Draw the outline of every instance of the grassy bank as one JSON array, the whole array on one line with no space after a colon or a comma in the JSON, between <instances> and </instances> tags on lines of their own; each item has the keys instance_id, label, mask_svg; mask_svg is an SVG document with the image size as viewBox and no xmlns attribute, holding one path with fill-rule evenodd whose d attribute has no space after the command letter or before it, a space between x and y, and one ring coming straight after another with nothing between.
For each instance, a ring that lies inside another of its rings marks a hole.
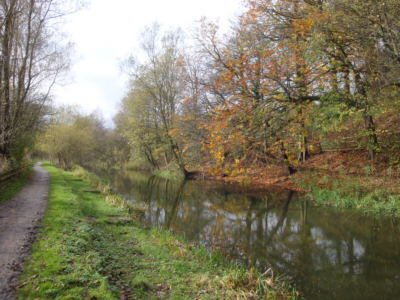
<instances>
[{"instance_id":1,"label":"grassy bank","mask_svg":"<svg viewBox=\"0 0 400 300\"><path fill-rule=\"evenodd\" d=\"M21 174L16 177L4 182L0 182L0 203L1 203L10 199L24 186L29 182L29 179L33 171L32 166L30 166L24 170Z\"/></svg>"},{"instance_id":2,"label":"grassy bank","mask_svg":"<svg viewBox=\"0 0 400 300\"><path fill-rule=\"evenodd\" d=\"M331 206L340 209L346 209L348 208L357 209L368 215L384 215L400 217L400 186L397 181L389 177L357 176L346 174L326 174L315 171L313 172L304 172L297 175L297 184L303 189L307 191L306 197L315 202L316 205L323 206Z\"/></svg>"},{"instance_id":3,"label":"grassy bank","mask_svg":"<svg viewBox=\"0 0 400 300\"><path fill-rule=\"evenodd\" d=\"M97 186L107 195L100 194L89 184L71 173L63 171L49 165L45 165L52 177L47 211L44 217L38 239L34 245L32 256L26 264L24 272L20 280L19 299L52 299L56 298L75 299L222 299L296 299L296 292L269 273L262 276L254 270L246 270L225 262L218 254L209 254L204 248L190 245L168 232L144 228L133 217L141 212L141 208L130 205L117 195L112 195L107 185L93 175L80 173Z\"/></svg>"}]
</instances>

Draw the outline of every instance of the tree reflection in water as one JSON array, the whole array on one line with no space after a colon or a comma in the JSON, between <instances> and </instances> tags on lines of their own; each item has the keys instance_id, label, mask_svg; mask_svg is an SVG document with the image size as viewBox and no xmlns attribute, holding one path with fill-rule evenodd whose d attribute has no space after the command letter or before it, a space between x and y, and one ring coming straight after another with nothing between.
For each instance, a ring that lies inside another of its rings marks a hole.
<instances>
[{"instance_id":1,"label":"tree reflection in water","mask_svg":"<svg viewBox=\"0 0 400 300\"><path fill-rule=\"evenodd\" d=\"M326 208L315 208L300 196L290 191L278 190L259 192L243 191L238 187L209 181L195 182L174 182L141 173L116 173L112 178L115 187L134 201L146 202L149 208L142 218L146 225L162 227L176 232L211 249L217 249L227 256L249 266L254 265L262 271L270 267L277 271L288 274L308 299L396 299L400 294L400 240L398 220L386 218L374 218L366 217L352 211L338 211Z\"/></svg>"}]
</instances>

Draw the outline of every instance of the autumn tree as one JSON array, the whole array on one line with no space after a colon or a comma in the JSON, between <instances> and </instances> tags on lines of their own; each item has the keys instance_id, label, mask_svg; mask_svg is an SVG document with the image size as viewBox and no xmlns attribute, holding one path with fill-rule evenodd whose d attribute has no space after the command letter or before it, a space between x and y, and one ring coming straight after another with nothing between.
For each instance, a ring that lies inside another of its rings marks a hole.
<instances>
[{"instance_id":1,"label":"autumn tree","mask_svg":"<svg viewBox=\"0 0 400 300\"><path fill-rule=\"evenodd\" d=\"M214 94L224 102L216 104L214 112L220 111L225 117L215 118L225 122L224 131L231 127L234 136L241 138L240 144L245 145L242 150L245 153L257 152L264 153L264 161L284 161L290 173L294 172L298 159L304 160L308 157L307 128L309 117L315 102L319 99L317 81L321 81L326 75L325 62L313 60L309 42L310 33L313 29L312 16L314 11L301 1L248 1L248 11L242 15L231 36L226 42L218 40L214 24L204 24L200 39L200 44L207 55L211 56L215 63L214 68L220 72L213 82L211 92L218 91ZM218 125L212 131L211 137L219 137L215 130L220 131L222 123L217 121ZM226 157L227 151L220 150L218 156L224 152ZM227 119L236 123L228 124ZM229 118L227 114L236 116Z\"/></svg>"},{"instance_id":2,"label":"autumn tree","mask_svg":"<svg viewBox=\"0 0 400 300\"><path fill-rule=\"evenodd\" d=\"M395 87L399 81L399 65L397 49L400 41L396 32L399 32L399 22L397 16L399 12L399 2L390 0L378 1L369 0L365 1L350 1L346 0L334 1L306 1L310 6L317 8L320 17L315 19L315 32L317 37L313 46L320 51L321 59L325 59L328 63L331 78L330 93L336 101L343 103L350 109L357 111L363 118L369 158L373 160L376 152L380 150L374 116L374 108L383 102L380 95L384 89L390 86Z\"/></svg>"}]
</instances>

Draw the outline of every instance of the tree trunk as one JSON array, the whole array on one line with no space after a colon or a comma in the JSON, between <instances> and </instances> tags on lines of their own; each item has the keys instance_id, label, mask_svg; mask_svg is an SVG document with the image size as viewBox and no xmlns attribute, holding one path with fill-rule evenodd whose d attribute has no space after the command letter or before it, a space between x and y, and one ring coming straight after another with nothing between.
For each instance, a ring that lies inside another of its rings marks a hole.
<instances>
[{"instance_id":1,"label":"tree trunk","mask_svg":"<svg viewBox=\"0 0 400 300\"><path fill-rule=\"evenodd\" d=\"M186 179L190 178L191 174L190 172L186 170L184 162L179 149L178 145L173 141L172 137L168 135L168 138L171 149L172 155L174 156L179 167L184 176L185 180Z\"/></svg>"},{"instance_id":2,"label":"tree trunk","mask_svg":"<svg viewBox=\"0 0 400 300\"><path fill-rule=\"evenodd\" d=\"M1 147L0 148L0 152L1 156L8 160L11 159L11 151L9 143L8 144L7 140L4 140L2 143Z\"/></svg>"},{"instance_id":3,"label":"tree trunk","mask_svg":"<svg viewBox=\"0 0 400 300\"><path fill-rule=\"evenodd\" d=\"M304 162L309 158L308 143L307 134L306 136L306 131L305 126L303 121L302 124L302 132L301 136L302 140L302 149L299 157L299 161Z\"/></svg>"},{"instance_id":4,"label":"tree trunk","mask_svg":"<svg viewBox=\"0 0 400 300\"><path fill-rule=\"evenodd\" d=\"M374 123L373 118L371 115L366 115L365 117L364 115L365 129L367 130L368 144L368 159L372 160L372 162L375 158L376 153L379 146L378 140L376 132L376 127Z\"/></svg>"},{"instance_id":5,"label":"tree trunk","mask_svg":"<svg viewBox=\"0 0 400 300\"><path fill-rule=\"evenodd\" d=\"M2 149L3 154L6 158L10 156L9 142L8 142L11 131L11 115L10 111L11 107L11 99L10 95L11 83L10 84L11 76L11 67L10 69L11 61L11 44L13 28L13 24L14 6L15 2L13 1L10 5L9 11L6 12L4 23L4 31L1 44L2 49L2 90L0 96L3 104L0 108L0 112L2 113L2 120L3 124L0 124L2 127L3 138Z\"/></svg>"},{"instance_id":6,"label":"tree trunk","mask_svg":"<svg viewBox=\"0 0 400 300\"><path fill-rule=\"evenodd\" d=\"M154 168L159 169L159 168L158 164L153 155L152 152L151 148L149 146L145 145L144 153L147 159Z\"/></svg>"},{"instance_id":7,"label":"tree trunk","mask_svg":"<svg viewBox=\"0 0 400 300\"><path fill-rule=\"evenodd\" d=\"M282 142L281 144L281 149L282 157L283 161L287 168L289 175L292 175L296 173L297 171L290 163L289 158L286 153L286 151Z\"/></svg>"}]
</instances>

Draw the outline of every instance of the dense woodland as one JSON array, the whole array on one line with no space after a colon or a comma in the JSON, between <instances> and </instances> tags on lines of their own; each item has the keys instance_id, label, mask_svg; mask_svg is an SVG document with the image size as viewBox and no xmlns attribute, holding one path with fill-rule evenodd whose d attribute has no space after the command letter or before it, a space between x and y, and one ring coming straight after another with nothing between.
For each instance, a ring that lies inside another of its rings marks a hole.
<instances>
[{"instance_id":1,"label":"dense woodland","mask_svg":"<svg viewBox=\"0 0 400 300\"><path fill-rule=\"evenodd\" d=\"M142 53L127 58L124 67L130 78L128 91L115 118L115 129L106 128L101 118L95 114L83 115L73 108L48 109L47 94L41 84L46 83L63 68L46 36L46 1L10 1L21 7L21 20L6 21L16 8L8 6L9 1L2 1L0 34L2 57L0 68L1 83L0 92L0 148L3 164L21 160L24 155L31 152L36 137L36 153L50 158L65 168L71 168L75 163L90 168L107 168L125 166L150 170L178 168L185 177L191 177L197 169L213 175L234 177L247 174L251 169L279 166L288 174L293 174L311 157L330 151L358 151L372 163L382 164L387 168L396 168L400 161L399 111L400 103L400 1L393 0L247 0L243 14L235 20L229 33L220 34L217 24L204 19L198 24L196 32L189 37L178 30L165 30L157 25L147 28L142 37Z\"/></svg>"}]
</instances>

